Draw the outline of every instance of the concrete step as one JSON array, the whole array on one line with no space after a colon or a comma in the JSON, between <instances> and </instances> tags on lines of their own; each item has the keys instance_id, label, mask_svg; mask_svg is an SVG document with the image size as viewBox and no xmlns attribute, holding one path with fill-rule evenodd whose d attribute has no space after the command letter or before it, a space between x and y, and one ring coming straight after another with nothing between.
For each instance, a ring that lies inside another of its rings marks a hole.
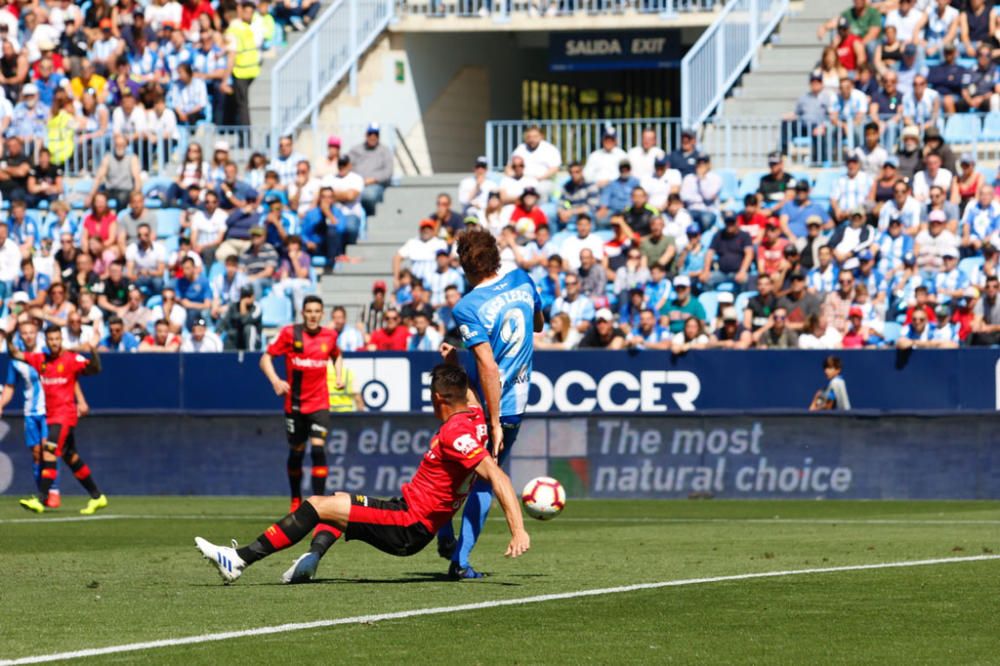
<instances>
[{"instance_id":1,"label":"concrete step","mask_svg":"<svg viewBox=\"0 0 1000 666\"><path fill-rule=\"evenodd\" d=\"M778 41L773 48L780 49L787 47L811 47L815 50L817 59L821 53L825 44L816 38L815 27L811 28L805 24L789 30L782 30Z\"/></svg>"},{"instance_id":2,"label":"concrete step","mask_svg":"<svg viewBox=\"0 0 1000 666\"><path fill-rule=\"evenodd\" d=\"M370 294L373 283L377 280L384 280L388 285L391 275L388 271L382 274L374 275L341 275L338 270L337 274L324 277L321 284L321 292L336 293L342 292L347 293L356 293L365 292ZM329 282L330 287L326 288Z\"/></svg>"},{"instance_id":3,"label":"concrete step","mask_svg":"<svg viewBox=\"0 0 1000 666\"><path fill-rule=\"evenodd\" d=\"M814 43L810 45L786 45L782 43L762 50L759 55L758 60L759 65L758 70L763 70L767 67L779 64L784 67L774 67L778 71L808 71L815 66L821 54L821 45Z\"/></svg>"},{"instance_id":4,"label":"concrete step","mask_svg":"<svg viewBox=\"0 0 1000 666\"><path fill-rule=\"evenodd\" d=\"M775 100L734 97L725 101L722 115L729 118L738 119L750 117L778 118L784 113L794 110L794 99L790 102L784 99Z\"/></svg>"},{"instance_id":5,"label":"concrete step","mask_svg":"<svg viewBox=\"0 0 1000 666\"><path fill-rule=\"evenodd\" d=\"M366 243L361 243L348 248L348 255L354 257L367 261L376 262L390 262L400 245L394 244L388 244L370 245Z\"/></svg>"},{"instance_id":6,"label":"concrete step","mask_svg":"<svg viewBox=\"0 0 1000 666\"><path fill-rule=\"evenodd\" d=\"M765 81L756 82L756 85L746 84L734 93L734 99L758 99L773 100L784 99L794 101L807 90L806 84L801 80L797 83L779 83L771 84Z\"/></svg>"}]
</instances>

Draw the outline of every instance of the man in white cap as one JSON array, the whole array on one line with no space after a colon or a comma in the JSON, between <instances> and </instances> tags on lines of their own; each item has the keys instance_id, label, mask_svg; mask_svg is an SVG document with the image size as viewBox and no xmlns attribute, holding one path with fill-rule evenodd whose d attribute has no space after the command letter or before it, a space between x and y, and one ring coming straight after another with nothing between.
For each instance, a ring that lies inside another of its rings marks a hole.
<instances>
[{"instance_id":1,"label":"man in white cap","mask_svg":"<svg viewBox=\"0 0 1000 666\"><path fill-rule=\"evenodd\" d=\"M361 196L361 203L366 213L369 217L374 214L376 205L382 201L385 188L389 186L393 173L393 158L392 151L380 142L381 126L376 122L370 122L366 128L365 141L353 147L349 153L354 170L363 177L365 186Z\"/></svg>"},{"instance_id":2,"label":"man in white cap","mask_svg":"<svg viewBox=\"0 0 1000 666\"><path fill-rule=\"evenodd\" d=\"M623 349L626 341L625 334L615 325L612 312L607 308L601 308L596 313L594 319L594 326L590 327L579 343L579 349L595 349L618 350Z\"/></svg>"},{"instance_id":3,"label":"man in white cap","mask_svg":"<svg viewBox=\"0 0 1000 666\"><path fill-rule=\"evenodd\" d=\"M935 277L935 291L939 298L945 296L955 299L962 297L969 284L968 276L962 271L958 269L959 253L957 247L947 247L942 254L942 267Z\"/></svg>"},{"instance_id":4,"label":"man in white cap","mask_svg":"<svg viewBox=\"0 0 1000 666\"><path fill-rule=\"evenodd\" d=\"M945 228L946 216L943 210L933 210L928 217L928 228L917 234L915 241L914 250L917 260L917 267L926 281L935 279L935 276L943 266L943 257L946 252L953 249L957 252L959 244L958 238L949 230Z\"/></svg>"},{"instance_id":5,"label":"man in white cap","mask_svg":"<svg viewBox=\"0 0 1000 666\"><path fill-rule=\"evenodd\" d=\"M33 83L28 83L21 88L21 101L15 105L8 134L12 136L17 136L23 139L42 139L46 137L49 114L49 108L39 100L39 91L37 85Z\"/></svg>"},{"instance_id":6,"label":"man in white cap","mask_svg":"<svg viewBox=\"0 0 1000 666\"><path fill-rule=\"evenodd\" d=\"M603 128L601 138L601 148L594 151L588 156L584 169L584 179L588 182L596 183L599 189L604 187L611 181L617 178L619 174L619 166L623 160L627 159L626 153L618 146L618 131L612 126L608 125Z\"/></svg>"}]
</instances>

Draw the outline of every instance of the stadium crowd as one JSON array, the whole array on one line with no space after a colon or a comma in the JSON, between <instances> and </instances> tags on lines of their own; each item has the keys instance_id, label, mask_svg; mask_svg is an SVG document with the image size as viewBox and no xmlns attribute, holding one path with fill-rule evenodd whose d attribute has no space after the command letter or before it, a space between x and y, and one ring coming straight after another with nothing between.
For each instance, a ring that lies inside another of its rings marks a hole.
<instances>
[{"instance_id":1,"label":"stadium crowd","mask_svg":"<svg viewBox=\"0 0 1000 666\"><path fill-rule=\"evenodd\" d=\"M808 177L796 178L786 171L781 152L770 153L765 174L745 177L754 187L741 201L727 194L723 176L713 170L711 158L698 149L696 132L684 130L680 148L666 155L652 129L644 131L639 146L621 147L614 127L605 127L601 145L583 164L569 163L565 182L555 177L563 167L560 153L535 126L528 128L502 174L490 174L486 158L477 159L472 174L460 182L457 202L442 192L434 211L396 254L392 295L381 282L375 285L376 298L362 321L370 350L433 349L441 337L458 339L449 314L464 289L452 249L454 238L468 227L483 227L495 235L502 250L503 270L522 267L536 278L548 324L536 341L540 349L669 349L677 353L704 348L835 349L885 346L942 348L1000 344L1000 305L997 276L1000 218L999 183L986 183L980 173L974 188L964 186L970 169L954 174L941 165L951 151L939 136L915 147L912 179L899 175L902 157L877 146L878 126L868 125L865 135L877 145L847 154L845 171L836 175L829 194L816 198ZM869 155L877 150L883 155L878 164ZM385 325L371 313L385 311ZM974 167L970 155L958 161Z\"/></svg>"}]
</instances>

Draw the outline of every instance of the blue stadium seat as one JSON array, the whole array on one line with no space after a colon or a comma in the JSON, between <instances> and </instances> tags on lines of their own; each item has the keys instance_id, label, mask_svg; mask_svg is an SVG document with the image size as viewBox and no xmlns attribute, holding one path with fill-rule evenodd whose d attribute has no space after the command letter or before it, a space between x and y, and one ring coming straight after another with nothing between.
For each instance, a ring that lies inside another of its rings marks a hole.
<instances>
[{"instance_id":1,"label":"blue stadium seat","mask_svg":"<svg viewBox=\"0 0 1000 666\"><path fill-rule=\"evenodd\" d=\"M757 193L760 183L760 178L767 174L761 173L756 174L747 174L741 179L737 197L738 201L741 203L747 194Z\"/></svg>"},{"instance_id":2,"label":"blue stadium seat","mask_svg":"<svg viewBox=\"0 0 1000 666\"><path fill-rule=\"evenodd\" d=\"M757 295L757 291L744 291L737 296L735 300L734 306L741 317L744 310L746 309L748 302L752 297Z\"/></svg>"},{"instance_id":3,"label":"blue stadium seat","mask_svg":"<svg viewBox=\"0 0 1000 666\"><path fill-rule=\"evenodd\" d=\"M273 291L259 301L262 311L263 326L268 327L274 327L284 325L289 323L293 320L292 304L290 298Z\"/></svg>"},{"instance_id":4,"label":"blue stadium seat","mask_svg":"<svg viewBox=\"0 0 1000 666\"><path fill-rule=\"evenodd\" d=\"M145 306L151 309L157 306L162 305L162 296L158 294L148 297Z\"/></svg>"},{"instance_id":5,"label":"blue stadium seat","mask_svg":"<svg viewBox=\"0 0 1000 666\"><path fill-rule=\"evenodd\" d=\"M883 327L883 332L882 336L887 344L893 344L900 338L902 327L898 322L886 321Z\"/></svg>"},{"instance_id":6,"label":"blue stadium seat","mask_svg":"<svg viewBox=\"0 0 1000 666\"><path fill-rule=\"evenodd\" d=\"M706 320L710 322L715 320L718 310L718 292L712 291L706 291L699 295L698 299L705 310L706 314Z\"/></svg>"},{"instance_id":7,"label":"blue stadium seat","mask_svg":"<svg viewBox=\"0 0 1000 666\"><path fill-rule=\"evenodd\" d=\"M812 188L813 180L809 173L803 172L795 172L791 174L796 182L805 181L809 183Z\"/></svg>"},{"instance_id":8,"label":"blue stadium seat","mask_svg":"<svg viewBox=\"0 0 1000 666\"><path fill-rule=\"evenodd\" d=\"M179 245L179 236L175 235L171 235L166 237L158 236L158 240L162 242L168 252L174 252L178 249Z\"/></svg>"},{"instance_id":9,"label":"blue stadium seat","mask_svg":"<svg viewBox=\"0 0 1000 666\"><path fill-rule=\"evenodd\" d=\"M212 264L208 272L207 278L210 283L214 282L215 278L220 276L225 273L225 269L224 262L216 261L212 263Z\"/></svg>"},{"instance_id":10,"label":"blue stadium seat","mask_svg":"<svg viewBox=\"0 0 1000 666\"><path fill-rule=\"evenodd\" d=\"M723 184L720 197L723 202L735 200L738 195L739 189L739 180L736 171L733 169L726 168L717 170L718 175L722 178Z\"/></svg>"},{"instance_id":11,"label":"blue stadium seat","mask_svg":"<svg viewBox=\"0 0 1000 666\"><path fill-rule=\"evenodd\" d=\"M943 133L945 141L952 144L959 143L972 143L977 140L981 132L980 120L977 115L957 113L947 118L945 129Z\"/></svg>"},{"instance_id":12,"label":"blue stadium seat","mask_svg":"<svg viewBox=\"0 0 1000 666\"><path fill-rule=\"evenodd\" d=\"M984 262L984 256L977 256L975 257L968 257L961 260L958 265L958 269L967 276L971 277L975 269L981 267Z\"/></svg>"},{"instance_id":13,"label":"blue stadium seat","mask_svg":"<svg viewBox=\"0 0 1000 666\"><path fill-rule=\"evenodd\" d=\"M828 200L831 196L834 186L841 175L843 175L843 170L837 169L835 170L826 170L820 171L816 178L815 184L811 190L810 195L811 199L824 199Z\"/></svg>"},{"instance_id":14,"label":"blue stadium seat","mask_svg":"<svg viewBox=\"0 0 1000 666\"><path fill-rule=\"evenodd\" d=\"M561 250L562 245L566 239L576 235L574 231L564 230L558 232L551 237L551 242L557 253Z\"/></svg>"},{"instance_id":15,"label":"blue stadium seat","mask_svg":"<svg viewBox=\"0 0 1000 666\"><path fill-rule=\"evenodd\" d=\"M163 208L156 212L157 220L157 237L162 239L171 236L176 236L180 234L181 229L180 220L182 209L174 208Z\"/></svg>"},{"instance_id":16,"label":"blue stadium seat","mask_svg":"<svg viewBox=\"0 0 1000 666\"><path fill-rule=\"evenodd\" d=\"M1000 113L996 112L991 112L985 116L981 139L985 141L996 141L1000 140Z\"/></svg>"},{"instance_id":17,"label":"blue stadium seat","mask_svg":"<svg viewBox=\"0 0 1000 666\"><path fill-rule=\"evenodd\" d=\"M311 256L311 265L315 267L325 268L327 262L325 257L317 255Z\"/></svg>"},{"instance_id":18,"label":"blue stadium seat","mask_svg":"<svg viewBox=\"0 0 1000 666\"><path fill-rule=\"evenodd\" d=\"M612 240L614 236L614 232L609 229L602 230L597 230L592 233L606 243Z\"/></svg>"}]
</instances>

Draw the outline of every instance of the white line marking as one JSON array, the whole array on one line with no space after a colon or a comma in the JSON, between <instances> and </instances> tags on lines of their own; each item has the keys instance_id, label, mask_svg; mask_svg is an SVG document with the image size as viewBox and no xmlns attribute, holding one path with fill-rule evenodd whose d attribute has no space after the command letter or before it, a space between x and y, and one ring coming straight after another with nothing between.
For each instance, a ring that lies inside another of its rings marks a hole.
<instances>
[{"instance_id":1,"label":"white line marking","mask_svg":"<svg viewBox=\"0 0 1000 666\"><path fill-rule=\"evenodd\" d=\"M541 595L510 599L504 599L450 606L428 608L369 615L277 625L237 631L213 633L170 639L166 639L21 658L0 661L0 666L13 666L98 656L267 635L353 624L369 623L432 615L446 614L579 598L608 595L655 589L767 578L829 573L847 572L998 560L1000 556L995 554L953 558L945 558L820 568L753 573L677 580Z\"/></svg>"},{"instance_id":2,"label":"white line marking","mask_svg":"<svg viewBox=\"0 0 1000 666\"><path fill-rule=\"evenodd\" d=\"M967 520L931 519L846 519L779 518L732 518L610 517L604 518L563 516L557 520L561 523L569 522L580 523L689 524L711 523L741 524L857 525L938 525L947 526L970 525L1000 525L1000 519L971 519ZM229 515L199 514L158 514L154 515L132 514L100 514L93 516L64 516L48 518L40 517L13 519L0 519L0 524L30 524L80 522L99 520L248 520L260 521L273 520L276 514L239 514ZM505 518L495 517L489 521L505 522Z\"/></svg>"}]
</instances>

